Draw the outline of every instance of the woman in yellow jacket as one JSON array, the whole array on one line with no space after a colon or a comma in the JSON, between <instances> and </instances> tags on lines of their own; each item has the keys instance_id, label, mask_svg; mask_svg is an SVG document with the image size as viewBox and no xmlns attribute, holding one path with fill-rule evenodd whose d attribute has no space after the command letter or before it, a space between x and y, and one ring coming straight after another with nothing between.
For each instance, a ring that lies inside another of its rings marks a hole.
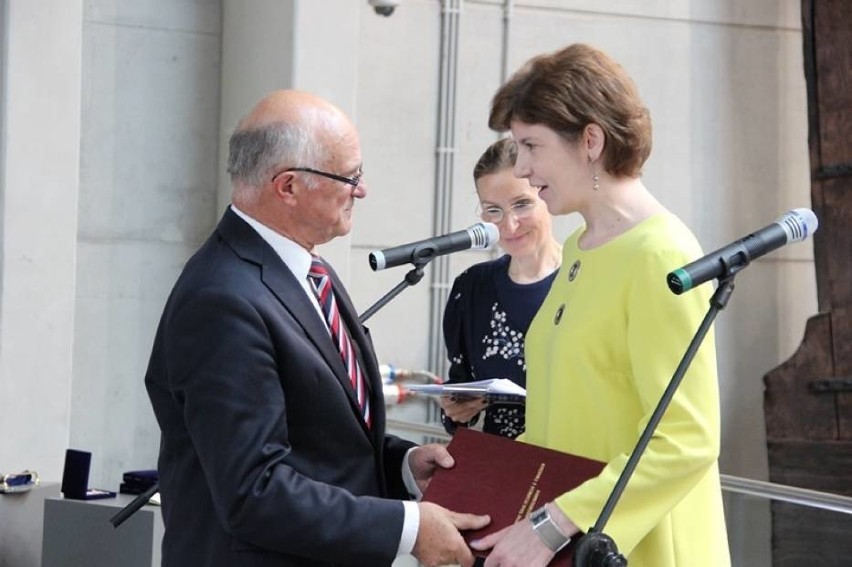
<instances>
[{"instance_id":1,"label":"woman in yellow jacket","mask_svg":"<svg viewBox=\"0 0 852 567\"><path fill-rule=\"evenodd\" d=\"M579 212L585 223L564 243L561 269L527 334L527 426L523 441L608 463L600 475L553 500L524 520L472 544L480 549L493 548L485 566L546 566L560 546L595 523L628 458L709 306L710 285L676 297L667 288L665 274L701 256L701 248L687 227L655 199L641 181L641 169L651 150L651 119L626 71L600 51L578 43L555 53L534 57L501 87L493 99L488 126L502 132L510 129L519 149L514 174L531 182L553 215ZM718 469L720 418L714 338L708 333L605 527L631 567L726 567L730 564Z\"/></svg>"}]
</instances>

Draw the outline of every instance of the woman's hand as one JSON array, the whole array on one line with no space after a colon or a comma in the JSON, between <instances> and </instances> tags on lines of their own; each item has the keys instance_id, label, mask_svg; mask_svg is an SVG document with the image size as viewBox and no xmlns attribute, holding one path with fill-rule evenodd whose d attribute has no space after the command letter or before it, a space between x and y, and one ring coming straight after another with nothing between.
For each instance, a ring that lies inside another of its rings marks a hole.
<instances>
[{"instance_id":1,"label":"woman's hand","mask_svg":"<svg viewBox=\"0 0 852 567\"><path fill-rule=\"evenodd\" d=\"M485 562L485 567L543 567L549 564L555 555L534 531L530 520L526 518L499 531L475 541L470 542L471 548L482 551L492 549ZM547 504L550 514L560 530L568 537L572 537L581 530L551 502Z\"/></svg>"},{"instance_id":2,"label":"woman's hand","mask_svg":"<svg viewBox=\"0 0 852 567\"><path fill-rule=\"evenodd\" d=\"M467 423L489 404L484 396L467 396L445 395L440 398L441 406L445 414L453 421L459 423Z\"/></svg>"},{"instance_id":3,"label":"woman's hand","mask_svg":"<svg viewBox=\"0 0 852 567\"><path fill-rule=\"evenodd\" d=\"M484 563L485 567L545 567L555 555L532 530L532 525L528 519L525 519L481 539L470 542L471 549L482 551L491 549Z\"/></svg>"}]
</instances>

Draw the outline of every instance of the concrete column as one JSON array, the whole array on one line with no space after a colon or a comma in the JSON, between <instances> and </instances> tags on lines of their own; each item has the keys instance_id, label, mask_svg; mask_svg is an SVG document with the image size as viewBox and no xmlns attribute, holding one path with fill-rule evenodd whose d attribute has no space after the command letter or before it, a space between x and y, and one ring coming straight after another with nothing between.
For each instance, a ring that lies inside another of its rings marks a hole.
<instances>
[{"instance_id":1,"label":"concrete column","mask_svg":"<svg viewBox=\"0 0 852 567\"><path fill-rule=\"evenodd\" d=\"M260 98L273 90L293 87L294 20L295 1L283 2L276 0L222 0L222 53L220 115L219 207L222 211L230 202L231 191L229 177L226 173L229 137L241 117L245 115Z\"/></svg>"},{"instance_id":2,"label":"concrete column","mask_svg":"<svg viewBox=\"0 0 852 567\"><path fill-rule=\"evenodd\" d=\"M360 3L349 0L327 0L320 2L305 0L286 2L271 0L223 0L223 31L221 109L220 178L219 203L222 210L230 201L230 185L226 170L229 137L236 124L265 93L282 88L295 88L311 92L328 99L356 120L356 92ZM346 236L326 245L320 251L334 266L344 281L348 281L351 237Z\"/></svg>"},{"instance_id":3,"label":"concrete column","mask_svg":"<svg viewBox=\"0 0 852 567\"><path fill-rule=\"evenodd\" d=\"M293 78L294 87L320 95L340 107L358 126L357 92L358 62L361 2L349 0L330 0L323 2L299 0L295 16L295 44ZM346 284L350 284L352 255L352 233L345 237L337 238L322 247L319 253L331 263ZM328 14L335 14L333 19Z\"/></svg>"},{"instance_id":4,"label":"concrete column","mask_svg":"<svg viewBox=\"0 0 852 567\"><path fill-rule=\"evenodd\" d=\"M0 96L2 154L0 158L0 392L0 452L4 473L26 468L37 470L43 478L60 478L68 438L71 389L79 174L82 0L7 0L2 6L2 90Z\"/></svg>"}]
</instances>

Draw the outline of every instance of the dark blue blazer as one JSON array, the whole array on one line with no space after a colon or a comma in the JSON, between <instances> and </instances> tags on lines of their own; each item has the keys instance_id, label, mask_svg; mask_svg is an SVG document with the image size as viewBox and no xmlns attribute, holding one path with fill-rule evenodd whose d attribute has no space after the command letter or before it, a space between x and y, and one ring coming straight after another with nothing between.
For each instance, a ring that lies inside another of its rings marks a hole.
<instances>
[{"instance_id":1,"label":"dark blue blazer","mask_svg":"<svg viewBox=\"0 0 852 567\"><path fill-rule=\"evenodd\" d=\"M372 344L335 272L330 273L342 316L352 336L370 396L373 426L366 427L339 355L322 320L294 276L269 245L243 220L228 208L214 233L185 266L168 300L158 328L145 381L161 433L159 472L165 534L162 547L164 567L390 565L396 554L404 518L402 503L388 498L407 498L400 474L404 453L413 444L385 434L385 410L378 367Z\"/></svg>"}]
</instances>

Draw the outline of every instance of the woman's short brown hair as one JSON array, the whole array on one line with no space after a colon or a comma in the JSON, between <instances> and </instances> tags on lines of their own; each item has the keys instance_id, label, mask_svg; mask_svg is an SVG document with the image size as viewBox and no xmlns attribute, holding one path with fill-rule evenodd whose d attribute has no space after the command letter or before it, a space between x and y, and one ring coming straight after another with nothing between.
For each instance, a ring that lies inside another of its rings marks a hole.
<instances>
[{"instance_id":1,"label":"woman's short brown hair","mask_svg":"<svg viewBox=\"0 0 852 567\"><path fill-rule=\"evenodd\" d=\"M570 142L576 142L587 125L594 123L602 128L606 140L602 158L603 168L613 175L635 177L641 175L641 170L651 151L651 123L649 111L642 103L635 85L622 67L601 51L584 44L574 44L556 52L537 56L531 59L504 84L493 97L488 127L500 132L508 131L512 121L517 120L529 124L539 124L549 127Z\"/></svg>"}]
</instances>

